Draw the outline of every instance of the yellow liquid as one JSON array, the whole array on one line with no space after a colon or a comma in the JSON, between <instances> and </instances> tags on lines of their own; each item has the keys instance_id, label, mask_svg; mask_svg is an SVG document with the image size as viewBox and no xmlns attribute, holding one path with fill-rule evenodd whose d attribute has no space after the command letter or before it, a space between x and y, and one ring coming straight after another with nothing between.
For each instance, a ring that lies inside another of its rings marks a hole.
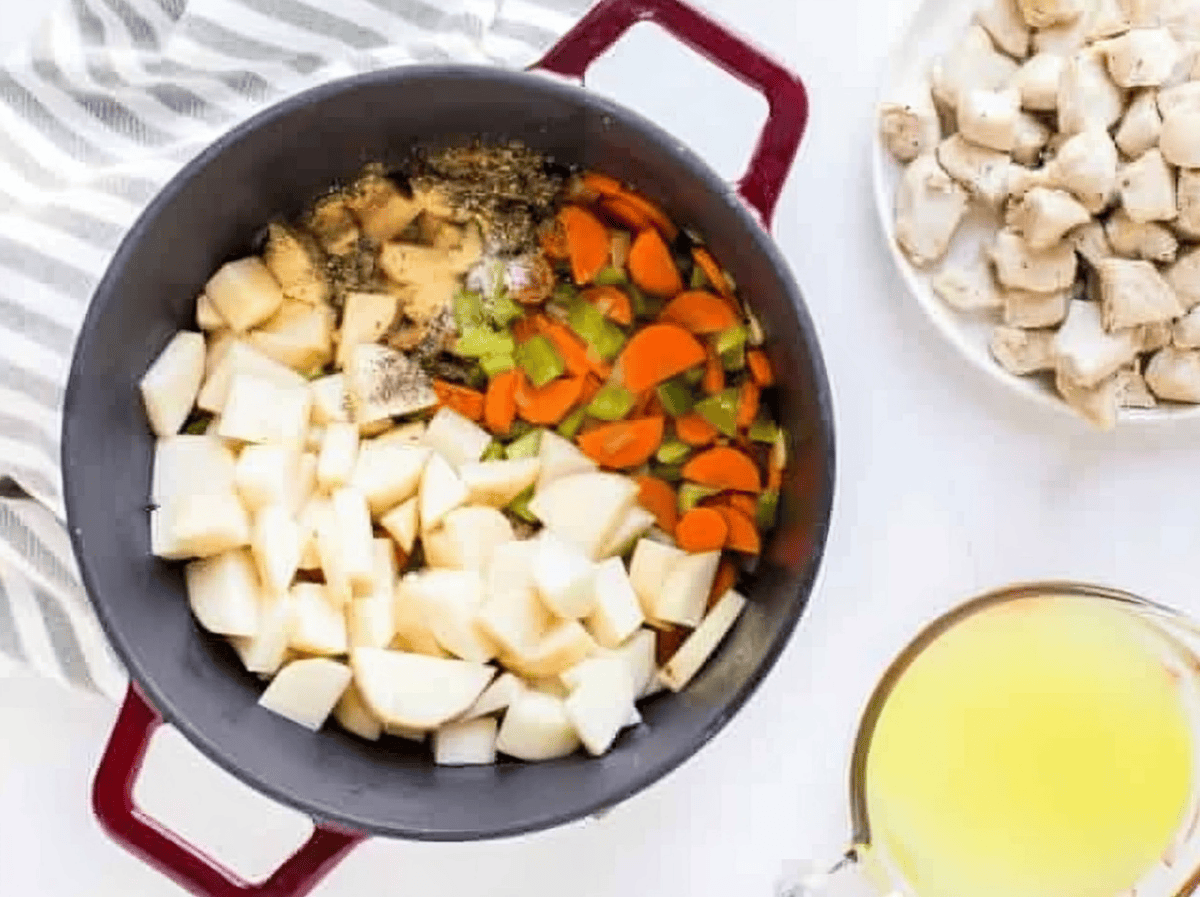
<instances>
[{"instance_id":1,"label":"yellow liquid","mask_svg":"<svg viewBox=\"0 0 1200 897\"><path fill-rule=\"evenodd\" d=\"M1191 795L1193 746L1188 713L1176 677L1163 666L1164 645L1146 623L1114 603L1075 596L1020 599L972 614L941 635L913 661L886 702L870 745L866 769L866 792L872 847L883 850L919 897L1116 897L1161 858L1180 826Z\"/></svg>"}]
</instances>

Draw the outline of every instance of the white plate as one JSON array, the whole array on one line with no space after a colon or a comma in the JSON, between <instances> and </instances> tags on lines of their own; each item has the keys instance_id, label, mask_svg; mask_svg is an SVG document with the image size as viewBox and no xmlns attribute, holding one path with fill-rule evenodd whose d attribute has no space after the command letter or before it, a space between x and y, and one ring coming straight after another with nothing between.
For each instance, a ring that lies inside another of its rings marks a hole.
<instances>
[{"instance_id":1,"label":"white plate","mask_svg":"<svg viewBox=\"0 0 1200 897\"><path fill-rule=\"evenodd\" d=\"M961 312L943 302L931 288L930 275L944 264L965 263L977 258L983 241L995 234L995 220L988 212L973 210L960 228L945 260L927 271L914 267L899 248L895 239L894 199L903 168L884 147L877 125L877 103L872 130L872 177L877 211L890 251L909 291L939 331L972 365L995 381L1044 408L1074 417L1078 416L1060 398L1045 375L1020 377L1007 372L993 360L988 347L992 330L1000 320L997 311ZM984 5L984 0L922 0L886 64L879 104L894 98L903 86L926 74L936 58L953 48L971 24L975 11ZM1153 409L1120 409L1118 423L1150 423L1200 417L1200 406L1163 404Z\"/></svg>"}]
</instances>

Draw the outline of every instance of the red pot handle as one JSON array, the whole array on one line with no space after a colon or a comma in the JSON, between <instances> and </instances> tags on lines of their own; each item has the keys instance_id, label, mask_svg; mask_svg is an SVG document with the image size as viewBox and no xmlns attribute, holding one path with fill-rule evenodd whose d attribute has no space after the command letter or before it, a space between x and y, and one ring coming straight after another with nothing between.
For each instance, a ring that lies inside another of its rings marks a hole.
<instances>
[{"instance_id":1,"label":"red pot handle","mask_svg":"<svg viewBox=\"0 0 1200 897\"><path fill-rule=\"evenodd\" d=\"M775 207L805 131L808 115L807 93L799 77L762 50L697 9L677 0L601 0L533 66L569 77L582 79L588 67L636 23L650 21L764 95L768 103L768 116L743 177L736 184L745 202L757 211L765 227L770 228Z\"/></svg>"},{"instance_id":2,"label":"red pot handle","mask_svg":"<svg viewBox=\"0 0 1200 897\"><path fill-rule=\"evenodd\" d=\"M269 877L257 884L248 882L161 825L134 805L133 790L153 733L163 720L131 683L93 782L93 811L109 837L198 897L303 897L366 836L324 823L315 824L313 835Z\"/></svg>"}]
</instances>

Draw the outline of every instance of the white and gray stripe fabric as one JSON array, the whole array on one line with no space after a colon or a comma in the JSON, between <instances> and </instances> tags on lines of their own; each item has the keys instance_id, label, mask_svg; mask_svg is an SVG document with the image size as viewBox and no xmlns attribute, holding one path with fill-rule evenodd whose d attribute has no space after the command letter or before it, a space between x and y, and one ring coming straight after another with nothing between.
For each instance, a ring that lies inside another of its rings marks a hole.
<instances>
[{"instance_id":1,"label":"white and gray stripe fabric","mask_svg":"<svg viewBox=\"0 0 1200 897\"><path fill-rule=\"evenodd\" d=\"M68 0L45 20L32 41L0 66L0 671L19 663L65 683L118 697L126 681L83 595L64 527L58 459L62 401L74 340L92 291L123 234L164 183L222 132L284 96L340 76L406 63L460 61L523 67L534 60L582 15L590 0L82 0Z\"/></svg>"}]
</instances>

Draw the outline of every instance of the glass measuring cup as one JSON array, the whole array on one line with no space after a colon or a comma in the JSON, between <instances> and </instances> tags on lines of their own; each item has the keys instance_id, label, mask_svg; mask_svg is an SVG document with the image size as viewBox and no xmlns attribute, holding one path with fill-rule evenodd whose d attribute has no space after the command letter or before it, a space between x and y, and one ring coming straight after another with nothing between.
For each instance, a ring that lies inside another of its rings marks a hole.
<instances>
[{"instance_id":1,"label":"glass measuring cup","mask_svg":"<svg viewBox=\"0 0 1200 897\"><path fill-rule=\"evenodd\" d=\"M1016 585L977 597L930 623L894 660L875 688L862 717L850 763L851 842L839 862L791 877L778 892L793 897L847 888L856 878L859 890L908 897L1108 897L1133 892L1142 897L1191 894L1200 884L1200 851L1196 843L1200 724L1200 628L1176 611L1118 590L1067 582Z\"/></svg>"}]
</instances>

